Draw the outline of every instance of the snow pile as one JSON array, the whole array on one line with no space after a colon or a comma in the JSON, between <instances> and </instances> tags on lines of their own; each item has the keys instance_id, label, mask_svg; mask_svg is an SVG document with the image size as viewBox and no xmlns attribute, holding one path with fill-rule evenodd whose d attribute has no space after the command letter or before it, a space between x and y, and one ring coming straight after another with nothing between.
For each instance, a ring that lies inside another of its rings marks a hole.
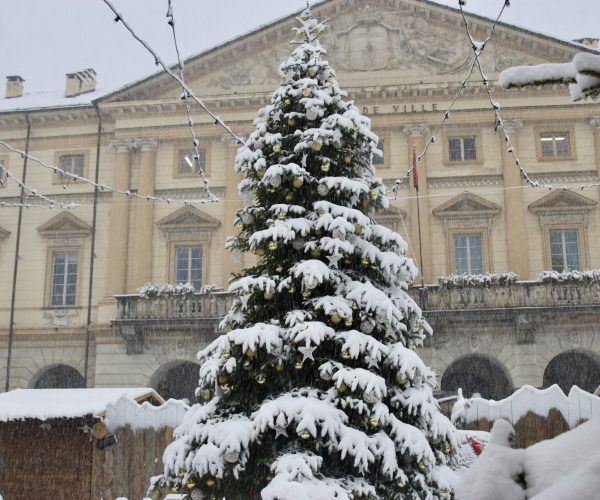
<instances>
[{"instance_id":1,"label":"snow pile","mask_svg":"<svg viewBox=\"0 0 600 500\"><path fill-rule=\"evenodd\" d=\"M468 423L484 418L491 422L501 419L516 423L530 411L542 417L547 417L551 409L556 409L562 414L569 426L573 427L583 419L600 418L600 399L574 385L571 389L567 398L559 386L555 384L548 388L542 390L526 385L517 390L510 396L500 401L488 400L481 398L475 398L465 399L460 396L453 408L451 420L455 423L461 422Z\"/></svg>"},{"instance_id":2,"label":"snow pile","mask_svg":"<svg viewBox=\"0 0 600 500\"><path fill-rule=\"evenodd\" d=\"M87 388L85 389L18 389L0 394L0 422L6 422L14 420L31 419L43 420L57 418L73 418L82 417L87 415L102 416L108 406L122 398L126 398L132 401L151 396L160 401L163 399L151 388Z\"/></svg>"},{"instance_id":3,"label":"snow pile","mask_svg":"<svg viewBox=\"0 0 600 500\"><path fill-rule=\"evenodd\" d=\"M196 293L201 294L213 293L215 292L222 291L222 288L214 284L203 285L199 290L196 290L191 283L179 284L169 284L167 283L160 285L152 283L145 283L142 287L138 288L137 292L140 297L146 299L158 297L185 297Z\"/></svg>"},{"instance_id":4,"label":"snow pile","mask_svg":"<svg viewBox=\"0 0 600 500\"><path fill-rule=\"evenodd\" d=\"M167 427L174 428L181 424L183 418L189 409L188 405L179 400L170 399L160 406L154 406L147 402L139 404L129 397L123 396L116 401L108 404L105 413L105 420L109 428L113 430L129 425L133 430L154 428L156 430Z\"/></svg>"},{"instance_id":5,"label":"snow pile","mask_svg":"<svg viewBox=\"0 0 600 500\"><path fill-rule=\"evenodd\" d=\"M526 449L513 449L511 445L514 438L514 431L509 423L503 420L498 420L492 429L490 441L485 450L473 466L463 474L455 492L458 500L523 500L527 499L546 500L587 500L597 497L600 487L600 420L596 419L582 424L576 428L552 439L538 443Z\"/></svg>"},{"instance_id":6,"label":"snow pile","mask_svg":"<svg viewBox=\"0 0 600 500\"><path fill-rule=\"evenodd\" d=\"M539 280L544 283L600 283L600 270L594 269L595 270L575 271L565 271L561 272L555 271L544 271L540 273Z\"/></svg>"},{"instance_id":7,"label":"snow pile","mask_svg":"<svg viewBox=\"0 0 600 500\"><path fill-rule=\"evenodd\" d=\"M456 274L444 276L439 276L438 281L440 287L447 288L472 287L488 287L492 285L508 286L516 283L518 276L512 272L505 272L503 273L465 274Z\"/></svg>"}]
</instances>

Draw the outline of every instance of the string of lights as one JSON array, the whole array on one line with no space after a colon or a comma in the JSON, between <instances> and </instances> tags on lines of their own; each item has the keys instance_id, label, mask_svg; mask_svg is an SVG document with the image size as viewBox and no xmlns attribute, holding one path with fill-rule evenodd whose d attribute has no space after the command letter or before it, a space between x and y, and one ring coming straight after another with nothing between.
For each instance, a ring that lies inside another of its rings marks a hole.
<instances>
[{"instance_id":1,"label":"string of lights","mask_svg":"<svg viewBox=\"0 0 600 500\"><path fill-rule=\"evenodd\" d=\"M530 187L534 188L541 187L550 190L560 189L563 190L571 190L567 185L557 186L550 183L543 183L531 177L525 169L517 155L511 140L510 135L500 114L500 105L494 100L492 91L487 76L480 58L482 52L488 39L484 42L477 42L472 35L470 27L463 8L464 4L464 0L459 0L459 7L461 12L467 35L471 44L477 66L491 106L494 111L495 117L495 129L502 133L507 152L511 155L519 171L522 178ZM600 186L600 182L593 182L578 185L576 189L581 190ZM501 15L505 8L510 6L510 0L505 0L500 15ZM492 33L495 27L495 22L492 31Z\"/></svg>"},{"instance_id":2,"label":"string of lights","mask_svg":"<svg viewBox=\"0 0 600 500\"><path fill-rule=\"evenodd\" d=\"M471 64L465 78L461 82L457 92L454 96L450 104L443 114L441 120L434 130L421 153L416 156L417 169L421 160L427 153L432 144L435 143L437 135L440 131L445 123L450 117L450 113L456 103L462 96L469 80L473 74L475 67L478 63L479 59L476 55ZM481 51L485 46L493 37L497 23L498 23L506 7L510 5L509 1L505 0L503 5L491 28L489 35L479 45ZM396 179L394 187L389 192L394 194L397 198L397 193L400 188L410 177L412 170L412 165L401 178ZM460 8L464 18L464 14L462 7L464 0L459 0ZM471 38L471 43L473 47L473 41Z\"/></svg>"},{"instance_id":3,"label":"string of lights","mask_svg":"<svg viewBox=\"0 0 600 500\"><path fill-rule=\"evenodd\" d=\"M208 107L194 94L190 87L168 67L146 41L141 38L125 20L109 0L102 0L112 11L115 15L115 22L121 22L130 33L154 58L156 64L161 66L166 73L180 85L184 92L184 96L192 99L212 118L215 124L221 126L238 144L243 145L244 143L243 139L234 133L232 129L222 120L210 111Z\"/></svg>"},{"instance_id":4,"label":"string of lights","mask_svg":"<svg viewBox=\"0 0 600 500\"><path fill-rule=\"evenodd\" d=\"M68 171L66 171L57 166L51 165L24 151L15 148L3 140L0 140L0 144L10 151L18 154L52 171L63 178L67 178L76 182L78 181L96 187L101 191L109 191L121 194L142 200L158 202L170 204L193 205L202 205L219 201L211 198L203 199L188 199L166 198L154 195L141 195L135 192L128 190L125 191L106 184L99 184L87 178ZM31 190L32 194L38 192L35 190ZM55 201L50 200L53 204L58 205ZM63 183L63 187L66 189L67 185ZM71 204L61 204L66 206Z\"/></svg>"},{"instance_id":5,"label":"string of lights","mask_svg":"<svg viewBox=\"0 0 600 500\"><path fill-rule=\"evenodd\" d=\"M194 162L198 173L201 177L204 185L204 189L209 197L215 201L219 199L209 190L209 182L205 175L204 169L200 161L200 152L198 148L199 140L193 126L193 120L191 114L191 108L187 91L184 91L182 96L184 101L188 120L188 124L192 138L194 153ZM172 0L168 0L168 7L166 16L172 32L173 40L179 68L179 76L181 81L185 84L184 73L184 63L181 58L177 40L174 15L173 11ZM186 160L191 163L187 157Z\"/></svg>"},{"instance_id":6,"label":"string of lights","mask_svg":"<svg viewBox=\"0 0 600 500\"><path fill-rule=\"evenodd\" d=\"M64 203L58 202L40 193L35 189L30 187L24 183L8 169L4 166L0 166L0 177L6 176L6 178L13 182L26 193L27 198L32 197L43 201L47 204L16 203L0 202L0 207L14 207L35 208L48 208L59 207L63 209L72 209L80 206L74 203Z\"/></svg>"}]
</instances>

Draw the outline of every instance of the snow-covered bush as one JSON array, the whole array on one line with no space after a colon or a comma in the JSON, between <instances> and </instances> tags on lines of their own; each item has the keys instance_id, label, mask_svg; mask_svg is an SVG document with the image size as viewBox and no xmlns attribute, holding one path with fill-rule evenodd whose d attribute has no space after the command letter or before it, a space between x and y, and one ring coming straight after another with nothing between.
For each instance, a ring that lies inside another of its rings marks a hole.
<instances>
[{"instance_id":1,"label":"snow-covered bush","mask_svg":"<svg viewBox=\"0 0 600 500\"><path fill-rule=\"evenodd\" d=\"M510 272L506 272L504 273L466 274L456 274L444 276L439 276L438 281L440 287L447 288L474 287L488 287L492 285L498 285L505 286L514 284L518 278L517 274Z\"/></svg>"},{"instance_id":2,"label":"snow-covered bush","mask_svg":"<svg viewBox=\"0 0 600 500\"><path fill-rule=\"evenodd\" d=\"M197 293L201 294L212 293L222 291L222 288L213 284L204 285L199 290L195 290L192 284L188 283L175 285L166 283L161 285L151 283L147 283L137 289L137 292L140 297L146 299L158 297L185 297Z\"/></svg>"},{"instance_id":3,"label":"snow-covered bush","mask_svg":"<svg viewBox=\"0 0 600 500\"><path fill-rule=\"evenodd\" d=\"M595 270L573 271L565 271L561 272L555 271L544 271L540 273L539 280L544 283L584 283L591 284L600 282L600 270L594 269Z\"/></svg>"}]
</instances>

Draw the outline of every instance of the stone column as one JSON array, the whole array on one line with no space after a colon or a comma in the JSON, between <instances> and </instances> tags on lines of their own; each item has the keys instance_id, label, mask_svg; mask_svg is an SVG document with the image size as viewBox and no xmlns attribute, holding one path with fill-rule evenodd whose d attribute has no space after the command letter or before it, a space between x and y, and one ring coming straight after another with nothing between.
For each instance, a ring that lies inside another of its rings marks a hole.
<instances>
[{"instance_id":1,"label":"stone column","mask_svg":"<svg viewBox=\"0 0 600 500\"><path fill-rule=\"evenodd\" d=\"M106 288L106 295L110 297L116 294L126 293L126 287L129 229L129 216L130 198L125 195L113 192L112 197L109 236ZM125 192L130 189L131 153L135 143L131 140L117 140L110 143L116 150L113 181L112 186Z\"/></svg>"},{"instance_id":2,"label":"stone column","mask_svg":"<svg viewBox=\"0 0 600 500\"><path fill-rule=\"evenodd\" d=\"M502 152L502 161L504 184L504 201L506 232L506 241L508 270L517 274L521 280L530 279L529 270L528 242L525 219L526 210L522 185L521 175L513 157L508 151L503 135L500 134L500 145ZM505 120L504 125L509 133L514 150L518 152L518 132L523 126L519 120Z\"/></svg>"},{"instance_id":3,"label":"stone column","mask_svg":"<svg viewBox=\"0 0 600 500\"><path fill-rule=\"evenodd\" d=\"M595 161L599 177L600 177L600 116L594 116L590 119L590 123L593 129L594 140L595 152Z\"/></svg>"},{"instance_id":4,"label":"stone column","mask_svg":"<svg viewBox=\"0 0 600 500\"><path fill-rule=\"evenodd\" d=\"M224 212L223 227L223 234L226 242L228 237L237 234L237 230L234 226L235 215L237 210L243 206L242 200L238 194L237 186L243 177L242 173L237 173L234 169L235 159L239 145L228 135L224 135L222 141L227 147L226 161L225 180L226 185L225 192L225 201L223 205ZM242 265L242 255L237 252L225 251L225 256L223 270L223 286L227 288L229 279L232 273L241 271Z\"/></svg>"},{"instance_id":5,"label":"stone column","mask_svg":"<svg viewBox=\"0 0 600 500\"><path fill-rule=\"evenodd\" d=\"M411 174L409 190L409 214L410 226L409 235L414 253L413 258L423 277L425 283L433 283L433 277L429 200L427 196L428 192L426 157L422 157L418 167L418 175L419 197L417 201L417 194ZM404 127L403 132L407 135L408 153L408 165L412 165L413 147L414 145L418 154L423 150L429 130L426 124L412 124ZM419 230L418 219L420 219L420 232ZM419 212L420 216L418 218L417 208ZM417 278L417 283L421 280Z\"/></svg>"},{"instance_id":6,"label":"stone column","mask_svg":"<svg viewBox=\"0 0 600 500\"><path fill-rule=\"evenodd\" d=\"M135 225L132 235L133 239L132 248L133 253L131 281L127 287L128 292L132 293L143 284L152 280L153 254L154 203L140 199L134 199ZM156 153L158 140L154 138L145 138L137 141L136 145L140 147L140 165L138 185L138 194L142 196L153 195L155 190L155 179Z\"/></svg>"}]
</instances>

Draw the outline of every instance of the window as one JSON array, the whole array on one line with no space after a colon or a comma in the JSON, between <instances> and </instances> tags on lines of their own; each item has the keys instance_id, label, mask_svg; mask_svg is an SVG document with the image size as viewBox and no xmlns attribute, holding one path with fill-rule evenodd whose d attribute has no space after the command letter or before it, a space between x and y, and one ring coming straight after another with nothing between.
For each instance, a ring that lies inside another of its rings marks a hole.
<instances>
[{"instance_id":1,"label":"window","mask_svg":"<svg viewBox=\"0 0 600 500\"><path fill-rule=\"evenodd\" d=\"M181 176L198 174L198 164L203 171L206 172L206 155L204 150L198 150L198 161L194 160L195 152L187 150L179 151L178 160L177 174Z\"/></svg>"},{"instance_id":2,"label":"window","mask_svg":"<svg viewBox=\"0 0 600 500\"><path fill-rule=\"evenodd\" d=\"M454 234L454 249L456 274L483 274L484 270L483 265L483 244L481 232L474 234Z\"/></svg>"},{"instance_id":3,"label":"window","mask_svg":"<svg viewBox=\"0 0 600 500\"><path fill-rule=\"evenodd\" d=\"M380 139L377 145L377 149L378 149L382 152L382 156L380 157L381 156L375 154L373 155L372 164L375 165L384 165L385 163L385 157L384 140Z\"/></svg>"},{"instance_id":4,"label":"window","mask_svg":"<svg viewBox=\"0 0 600 500\"><path fill-rule=\"evenodd\" d=\"M83 176L84 172L85 158L83 154L70 154L68 155L61 155L59 158L59 163L58 167L62 170L69 173L74 174L78 176Z\"/></svg>"},{"instance_id":5,"label":"window","mask_svg":"<svg viewBox=\"0 0 600 500\"><path fill-rule=\"evenodd\" d=\"M471 136L453 137L448 138L448 158L450 162L477 161L476 135Z\"/></svg>"},{"instance_id":6,"label":"window","mask_svg":"<svg viewBox=\"0 0 600 500\"><path fill-rule=\"evenodd\" d=\"M556 229L554 230L549 230L551 260L552 270L560 272L567 271L580 270L579 236L577 229Z\"/></svg>"},{"instance_id":7,"label":"window","mask_svg":"<svg viewBox=\"0 0 600 500\"><path fill-rule=\"evenodd\" d=\"M564 131L560 132L544 132L540 133L540 146L541 156L545 158L550 158L571 157L570 136L569 131Z\"/></svg>"},{"instance_id":8,"label":"window","mask_svg":"<svg viewBox=\"0 0 600 500\"><path fill-rule=\"evenodd\" d=\"M181 284L190 283L197 290L201 289L202 277L202 246L177 246L175 250L175 276L177 284Z\"/></svg>"},{"instance_id":9,"label":"window","mask_svg":"<svg viewBox=\"0 0 600 500\"><path fill-rule=\"evenodd\" d=\"M76 306L77 297L78 251L54 251L52 255L51 286L50 306Z\"/></svg>"}]
</instances>

